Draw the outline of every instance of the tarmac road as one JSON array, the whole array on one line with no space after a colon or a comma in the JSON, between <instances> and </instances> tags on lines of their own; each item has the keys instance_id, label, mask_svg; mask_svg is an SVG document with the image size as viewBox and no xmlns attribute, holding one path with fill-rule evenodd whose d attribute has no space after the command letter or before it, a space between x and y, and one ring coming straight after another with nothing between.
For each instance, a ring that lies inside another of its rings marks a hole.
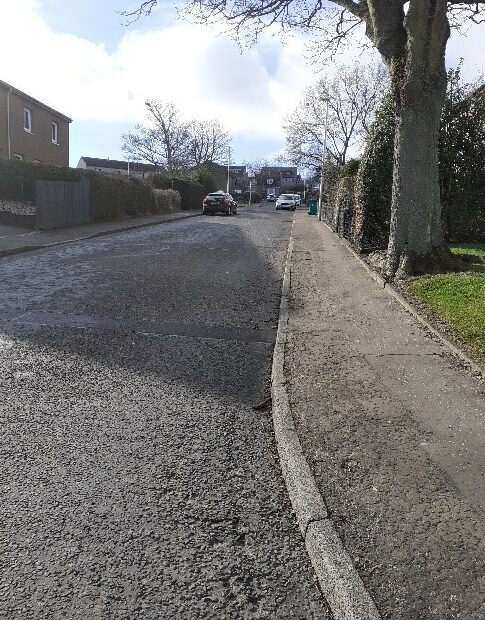
<instances>
[{"instance_id":1,"label":"tarmac road","mask_svg":"<svg viewBox=\"0 0 485 620\"><path fill-rule=\"evenodd\" d=\"M291 225L291 214L277 213L272 206L240 210L239 216L197 218L1 259L0 266L0 392L2 437L0 562L1 566L0 617L30 619L299 619L330 619L319 592L282 481L273 439L270 412L253 411L252 406L267 396L272 350L277 323L281 281Z\"/></svg>"}]
</instances>

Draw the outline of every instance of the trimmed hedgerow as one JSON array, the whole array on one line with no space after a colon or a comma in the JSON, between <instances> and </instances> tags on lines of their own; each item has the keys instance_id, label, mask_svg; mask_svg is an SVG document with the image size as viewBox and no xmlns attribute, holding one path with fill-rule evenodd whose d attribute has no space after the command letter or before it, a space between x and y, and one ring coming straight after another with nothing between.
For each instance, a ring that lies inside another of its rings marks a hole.
<instances>
[{"instance_id":1,"label":"trimmed hedgerow","mask_svg":"<svg viewBox=\"0 0 485 620\"><path fill-rule=\"evenodd\" d=\"M394 137L396 124L395 104L389 93L385 98L370 129L365 148L355 180L355 202L353 232L353 242L362 253L387 248L391 211L393 160Z\"/></svg>"},{"instance_id":2,"label":"trimmed hedgerow","mask_svg":"<svg viewBox=\"0 0 485 620\"><path fill-rule=\"evenodd\" d=\"M217 188L212 174L208 167L200 164L193 174L193 180L201 184L205 195L212 192L216 192Z\"/></svg>"},{"instance_id":3,"label":"trimmed hedgerow","mask_svg":"<svg viewBox=\"0 0 485 620\"><path fill-rule=\"evenodd\" d=\"M128 217L134 217L154 212L156 207L154 194L152 188L146 183L137 179L98 173L90 173L91 218L93 221L110 220Z\"/></svg>"},{"instance_id":4,"label":"trimmed hedgerow","mask_svg":"<svg viewBox=\"0 0 485 620\"><path fill-rule=\"evenodd\" d=\"M0 199L27 202L35 202L35 180L68 181L79 181L83 178L88 178L90 182L90 212L92 221L111 220L149 214L166 213L180 209L180 194L174 189L154 190L150 184L140 179L112 174L106 174L78 169L57 167L23 161L0 159Z\"/></svg>"},{"instance_id":5,"label":"trimmed hedgerow","mask_svg":"<svg viewBox=\"0 0 485 620\"><path fill-rule=\"evenodd\" d=\"M11 200L23 202L25 201L34 202L35 198L35 180L41 180L68 181L80 181L82 172L76 169L53 166L42 164L16 160L0 158L0 199Z\"/></svg>"},{"instance_id":6,"label":"trimmed hedgerow","mask_svg":"<svg viewBox=\"0 0 485 620\"><path fill-rule=\"evenodd\" d=\"M354 195L356 177L359 167L359 160L353 159L341 168L339 178L335 199L334 218L333 227L341 237L353 241L353 225L355 200Z\"/></svg>"},{"instance_id":7,"label":"trimmed hedgerow","mask_svg":"<svg viewBox=\"0 0 485 620\"><path fill-rule=\"evenodd\" d=\"M172 212L179 211L181 206L181 198L179 192L171 189L153 189L155 200L155 208L154 213L168 213Z\"/></svg>"},{"instance_id":8,"label":"trimmed hedgerow","mask_svg":"<svg viewBox=\"0 0 485 620\"><path fill-rule=\"evenodd\" d=\"M206 194L203 185L193 180L177 177L169 177L159 174L154 174L151 179L152 179L153 187L157 189L172 189L177 191L181 197L181 210L196 210L202 208L202 201Z\"/></svg>"}]
</instances>

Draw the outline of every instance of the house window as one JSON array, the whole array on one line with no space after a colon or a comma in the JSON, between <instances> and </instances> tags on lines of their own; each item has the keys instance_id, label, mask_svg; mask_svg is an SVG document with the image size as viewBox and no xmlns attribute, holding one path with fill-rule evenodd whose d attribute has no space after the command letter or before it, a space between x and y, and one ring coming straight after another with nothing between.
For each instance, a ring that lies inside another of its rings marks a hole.
<instances>
[{"instance_id":1,"label":"house window","mask_svg":"<svg viewBox=\"0 0 485 620\"><path fill-rule=\"evenodd\" d=\"M56 122L52 122L51 125L51 139L53 144L58 144L58 125Z\"/></svg>"},{"instance_id":2,"label":"house window","mask_svg":"<svg viewBox=\"0 0 485 620\"><path fill-rule=\"evenodd\" d=\"M24 130L29 133L32 133L32 113L30 109L26 108L24 108Z\"/></svg>"},{"instance_id":3,"label":"house window","mask_svg":"<svg viewBox=\"0 0 485 620\"><path fill-rule=\"evenodd\" d=\"M25 157L21 154L15 153L13 155L13 159L19 160L23 160L24 158Z\"/></svg>"}]
</instances>

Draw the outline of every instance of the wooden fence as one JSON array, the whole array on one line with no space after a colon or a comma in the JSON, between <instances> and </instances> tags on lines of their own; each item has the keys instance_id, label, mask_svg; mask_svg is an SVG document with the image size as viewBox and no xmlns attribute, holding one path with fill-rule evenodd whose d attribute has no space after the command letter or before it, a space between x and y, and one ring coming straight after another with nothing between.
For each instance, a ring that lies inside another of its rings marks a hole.
<instances>
[{"instance_id":1,"label":"wooden fence","mask_svg":"<svg viewBox=\"0 0 485 620\"><path fill-rule=\"evenodd\" d=\"M90 184L88 178L80 181L35 181L36 227L44 230L84 224L90 222Z\"/></svg>"}]
</instances>

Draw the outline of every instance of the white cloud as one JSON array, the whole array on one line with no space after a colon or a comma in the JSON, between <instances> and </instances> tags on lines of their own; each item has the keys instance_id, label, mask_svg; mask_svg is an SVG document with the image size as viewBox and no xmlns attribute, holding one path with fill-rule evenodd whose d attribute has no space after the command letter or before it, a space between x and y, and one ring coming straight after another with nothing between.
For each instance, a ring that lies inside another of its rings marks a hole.
<instances>
[{"instance_id":1,"label":"white cloud","mask_svg":"<svg viewBox=\"0 0 485 620\"><path fill-rule=\"evenodd\" d=\"M108 122L134 122L143 120L146 98L156 98L174 101L186 118L219 118L231 133L258 132L258 139L281 138L281 119L296 103L303 89L312 79L312 72L302 63L303 41L295 39L283 46L267 35L262 47L241 51L235 43L214 28L178 22L157 31L128 30L113 55L105 47L73 35L54 32L38 13L40 0L16 0L5 7L0 27L0 55L10 60L2 69L0 78L23 90L77 120L92 120ZM264 44L276 58L277 73L272 77L265 65Z\"/></svg>"},{"instance_id":2,"label":"white cloud","mask_svg":"<svg viewBox=\"0 0 485 620\"><path fill-rule=\"evenodd\" d=\"M463 34L453 29L447 48L447 65L451 67L456 67L462 58L464 59L463 66L463 77L468 81L472 82L482 75L483 75L485 62L485 25L473 24L470 22L469 27L464 29Z\"/></svg>"},{"instance_id":3,"label":"white cloud","mask_svg":"<svg viewBox=\"0 0 485 620\"><path fill-rule=\"evenodd\" d=\"M215 28L177 22L147 32L129 28L114 53L109 53L104 46L76 36L53 31L40 15L41 0L17 0L3 3L0 27L0 57L5 61L1 69L0 78L78 120L133 123L143 120L147 97L174 101L186 118L218 118L232 134L259 141L284 139L281 127L285 115L295 107L306 89L318 76L317 67L307 64L304 38L296 34L281 45L274 30L264 34L259 45L241 53L236 44ZM479 27L473 27L466 38L451 37L448 54L449 64L456 64L460 56L469 58L465 64L466 74L470 79L481 70L480 60L484 44ZM351 61L360 57L354 45L344 52L342 60Z\"/></svg>"}]
</instances>

